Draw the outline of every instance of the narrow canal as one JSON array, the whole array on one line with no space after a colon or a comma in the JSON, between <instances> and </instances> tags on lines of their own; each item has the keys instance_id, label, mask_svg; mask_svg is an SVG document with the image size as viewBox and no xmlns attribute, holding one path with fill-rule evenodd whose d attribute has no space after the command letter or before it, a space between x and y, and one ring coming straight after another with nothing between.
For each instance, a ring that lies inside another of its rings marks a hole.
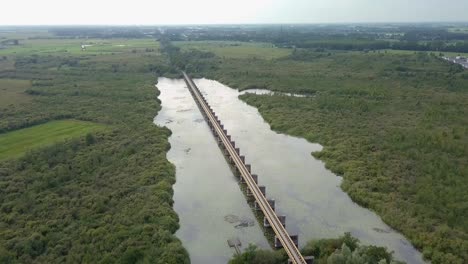
<instances>
[{"instance_id":1,"label":"narrow canal","mask_svg":"<svg viewBox=\"0 0 468 264\"><path fill-rule=\"evenodd\" d=\"M390 228L374 213L355 204L340 188L341 178L326 169L322 162L313 158L311 152L321 150L321 145L312 144L303 139L275 133L263 119L257 109L238 99L239 92L215 81L200 78L195 82L225 126L248 163L252 164L252 172L259 175L259 183L267 187L267 197L275 199L277 212L286 215L286 228L292 234L299 234L301 247L310 239L338 237L345 232L350 232L364 243L385 246L394 252L395 257L408 263L423 263L421 255L403 236ZM177 182L174 186L174 207L180 218L180 229L176 234L190 253L192 263L226 263L234 251L227 246L227 238L239 237L244 247L252 242L263 248L269 247L249 207L200 112L193 100L183 80L159 78L157 86L161 93L159 98L162 102L162 108L155 120L156 124L168 127L173 133L170 138L171 149L168 153L168 158L176 167Z\"/></svg>"}]
</instances>

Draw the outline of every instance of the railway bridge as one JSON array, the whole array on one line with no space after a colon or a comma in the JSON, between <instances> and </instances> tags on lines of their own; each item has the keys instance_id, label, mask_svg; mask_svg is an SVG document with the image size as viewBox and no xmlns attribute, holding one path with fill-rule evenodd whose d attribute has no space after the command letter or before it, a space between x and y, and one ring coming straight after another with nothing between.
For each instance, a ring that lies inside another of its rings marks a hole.
<instances>
[{"instance_id":1,"label":"railway bridge","mask_svg":"<svg viewBox=\"0 0 468 264\"><path fill-rule=\"evenodd\" d=\"M215 113L191 78L184 72L182 72L186 83L194 99L201 111L214 135L217 139L219 144L225 153L230 162L239 173L242 181L247 185L247 193L255 199L255 207L263 212L264 216L264 226L272 228L275 234L275 246L284 248L288 255L290 263L299 264L311 263L312 259L303 257L298 249L298 237L289 235L285 227L285 216L279 216L275 213L274 206L274 200L270 200L266 198L266 187L258 185L258 178L255 174L251 174L251 166L245 163L245 157L241 155L239 148L236 148L235 143L230 136Z\"/></svg>"}]
</instances>

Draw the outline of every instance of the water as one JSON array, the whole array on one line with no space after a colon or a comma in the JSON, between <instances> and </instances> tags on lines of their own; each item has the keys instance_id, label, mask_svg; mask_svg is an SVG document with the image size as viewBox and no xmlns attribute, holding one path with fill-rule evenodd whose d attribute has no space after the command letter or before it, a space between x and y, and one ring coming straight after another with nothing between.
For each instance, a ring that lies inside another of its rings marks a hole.
<instances>
[{"instance_id":1,"label":"water","mask_svg":"<svg viewBox=\"0 0 468 264\"><path fill-rule=\"evenodd\" d=\"M195 82L221 120L248 163L252 164L252 172L259 175L259 183L267 187L267 197L275 198L277 213L286 215L286 228L292 234L299 234L301 247L310 239L338 237L345 232L350 232L364 243L385 246L395 252L395 258L411 263L424 263L420 253L400 234L391 229L374 213L354 203L339 187L342 179L326 169L322 162L313 158L310 152L322 150L321 146L302 139L276 133L270 129L257 110L238 99L239 92L212 80L200 79ZM169 126L173 133L170 139L172 147L167 157L176 167L177 182L174 186L175 209L180 218L181 228L176 234L190 253L192 263L225 263L233 251L226 247L226 236L240 236L244 246L250 241L264 247L268 246L257 225L243 229L237 229L223 218L229 214L239 215L245 218L254 218L241 192L210 132L183 81L160 78L157 85L161 91L162 109L156 120L156 124Z\"/></svg>"},{"instance_id":2,"label":"water","mask_svg":"<svg viewBox=\"0 0 468 264\"><path fill-rule=\"evenodd\" d=\"M176 166L176 182L174 186L174 208L180 219L180 228L176 234L181 240L188 251L193 264L201 263L212 264L226 263L232 257L234 250L228 247L227 240L231 238L239 238L244 248L251 242L263 248L269 248L268 243L259 227L251 210L234 177L208 127L183 81L160 78L157 85L162 94L158 97L162 102L162 108L155 120L156 124L166 126L173 132L169 140L171 148L167 155L169 161ZM242 223L248 223L246 228L238 225Z\"/></svg>"}]
</instances>

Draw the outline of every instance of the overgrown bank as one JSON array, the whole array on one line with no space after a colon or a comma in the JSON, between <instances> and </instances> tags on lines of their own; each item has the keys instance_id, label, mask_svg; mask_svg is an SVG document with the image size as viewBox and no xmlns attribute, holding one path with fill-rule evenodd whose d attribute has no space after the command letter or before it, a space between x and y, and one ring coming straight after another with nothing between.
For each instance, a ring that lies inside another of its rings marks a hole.
<instances>
[{"instance_id":1,"label":"overgrown bank","mask_svg":"<svg viewBox=\"0 0 468 264\"><path fill-rule=\"evenodd\" d=\"M348 232L344 236L334 239L325 239L309 241L301 251L304 256L313 256L315 264L331 264L354 263L358 264L365 263L392 264L400 264L401 262L394 260L392 254L382 247L372 246L365 246L361 245L358 239L352 237ZM250 244L247 249L241 254L234 256L229 264L282 264L287 262L288 258L284 250L275 251L261 250Z\"/></svg>"}]
</instances>

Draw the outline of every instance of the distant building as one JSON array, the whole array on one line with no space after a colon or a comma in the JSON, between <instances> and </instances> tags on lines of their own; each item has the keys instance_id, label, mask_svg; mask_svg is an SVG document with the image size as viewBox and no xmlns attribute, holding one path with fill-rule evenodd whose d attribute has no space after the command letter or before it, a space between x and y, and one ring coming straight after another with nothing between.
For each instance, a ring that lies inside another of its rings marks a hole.
<instances>
[{"instance_id":1,"label":"distant building","mask_svg":"<svg viewBox=\"0 0 468 264\"><path fill-rule=\"evenodd\" d=\"M443 59L453 63L461 65L463 68L468 69L468 58L466 58L462 56L458 56L454 57L443 57Z\"/></svg>"}]
</instances>

